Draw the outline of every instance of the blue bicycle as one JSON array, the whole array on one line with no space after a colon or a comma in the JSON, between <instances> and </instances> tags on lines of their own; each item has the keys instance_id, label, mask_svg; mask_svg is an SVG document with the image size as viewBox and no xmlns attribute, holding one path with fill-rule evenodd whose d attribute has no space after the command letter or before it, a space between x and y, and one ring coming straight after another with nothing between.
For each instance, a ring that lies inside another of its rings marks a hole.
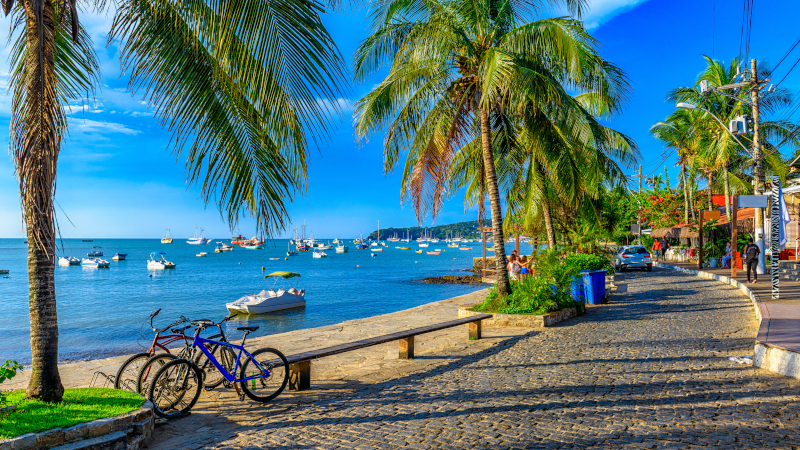
<instances>
[{"instance_id":1,"label":"blue bicycle","mask_svg":"<svg viewBox=\"0 0 800 450\"><path fill-rule=\"evenodd\" d=\"M201 359L197 349L205 355L204 365L210 363L214 365L227 383L232 384L243 401L244 396L259 402L267 402L275 398L284 390L289 378L287 358L279 351L272 348L263 348L250 353L244 347L245 341L249 333L256 331L260 327L241 327L237 329L245 332L240 345L202 338L198 335L205 329L216 324L210 320L204 319L190 322L195 326L194 338L191 345L192 353L189 358L172 360L158 370L147 390L147 398L153 403L155 414L166 419L187 415L197 401L204 386L204 371L195 362ZM230 363L221 364L215 357L216 350L221 347L238 350L234 365L230 367ZM241 364L242 355L248 358ZM234 375L238 372L238 378Z\"/></svg>"}]
</instances>

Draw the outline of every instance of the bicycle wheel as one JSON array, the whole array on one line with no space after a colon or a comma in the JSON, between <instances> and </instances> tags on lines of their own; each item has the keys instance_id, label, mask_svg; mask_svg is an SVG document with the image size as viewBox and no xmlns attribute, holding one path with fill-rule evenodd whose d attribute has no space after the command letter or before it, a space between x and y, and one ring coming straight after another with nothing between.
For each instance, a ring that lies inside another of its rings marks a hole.
<instances>
[{"instance_id":1,"label":"bicycle wheel","mask_svg":"<svg viewBox=\"0 0 800 450\"><path fill-rule=\"evenodd\" d=\"M147 360L151 356L150 353L144 352L133 355L120 366L116 374L114 384L114 389L121 389L136 392L137 380L139 372L142 366Z\"/></svg>"},{"instance_id":2,"label":"bicycle wheel","mask_svg":"<svg viewBox=\"0 0 800 450\"><path fill-rule=\"evenodd\" d=\"M202 374L197 366L185 359L176 359L167 363L156 372L152 382L149 386L147 398L153 403L155 415L164 418L177 417L188 413L197 401L202 390L203 384Z\"/></svg>"},{"instance_id":3,"label":"bicycle wheel","mask_svg":"<svg viewBox=\"0 0 800 450\"><path fill-rule=\"evenodd\" d=\"M149 384L154 378L156 372L168 362L177 359L177 356L170 354L157 354L147 359L147 361L142 365L137 378L136 388L138 393L143 393L147 392Z\"/></svg>"},{"instance_id":4,"label":"bicycle wheel","mask_svg":"<svg viewBox=\"0 0 800 450\"><path fill-rule=\"evenodd\" d=\"M238 383L244 393L251 399L260 402L267 402L278 396L284 389L288 381L289 376L288 369L288 362L286 358L280 351L270 348L263 348L252 353L252 358L249 358L241 367L239 379L243 379L249 376L257 376L266 374L254 363L253 359L257 360L259 365L267 372L265 377Z\"/></svg>"},{"instance_id":5,"label":"bicycle wheel","mask_svg":"<svg viewBox=\"0 0 800 450\"><path fill-rule=\"evenodd\" d=\"M199 367L203 374L204 378L204 385L206 389L212 389L217 387L226 380L224 376L202 351L197 350L199 354L195 359L195 364ZM232 375L235 369L236 355L229 347L219 345L215 345L209 350L217 361L226 371Z\"/></svg>"}]
</instances>

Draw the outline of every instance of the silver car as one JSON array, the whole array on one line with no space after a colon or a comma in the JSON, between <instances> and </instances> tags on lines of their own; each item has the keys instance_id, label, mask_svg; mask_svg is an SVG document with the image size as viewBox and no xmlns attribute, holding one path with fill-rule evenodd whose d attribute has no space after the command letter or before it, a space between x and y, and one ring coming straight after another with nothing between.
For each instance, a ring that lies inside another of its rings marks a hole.
<instances>
[{"instance_id":1,"label":"silver car","mask_svg":"<svg viewBox=\"0 0 800 450\"><path fill-rule=\"evenodd\" d=\"M650 251L645 247L641 245L628 245L620 248L614 258L613 263L615 270L620 271L636 268L652 271L652 261Z\"/></svg>"}]
</instances>

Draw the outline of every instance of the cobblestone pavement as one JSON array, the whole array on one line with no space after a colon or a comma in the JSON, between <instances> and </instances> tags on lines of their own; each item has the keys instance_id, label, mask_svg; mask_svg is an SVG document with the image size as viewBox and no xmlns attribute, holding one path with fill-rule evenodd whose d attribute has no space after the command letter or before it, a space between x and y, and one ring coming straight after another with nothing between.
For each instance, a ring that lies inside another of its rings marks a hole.
<instances>
[{"instance_id":1,"label":"cobblestone pavement","mask_svg":"<svg viewBox=\"0 0 800 450\"><path fill-rule=\"evenodd\" d=\"M491 346L477 341L444 357L443 363L376 382L365 382L354 391L325 393L319 390L279 397L274 403L245 408L247 420L239 419L229 427L209 425L152 445L157 448L203 448L226 449L284 448L523 448L794 448L800 446L798 392L800 382L729 361L727 356L752 354L757 323L749 300L729 286L658 268L651 273L628 273L612 304L590 308L587 315L541 331L498 334ZM235 416L247 402L231 401L217 406ZM312 402L297 401L305 394ZM181 428L180 420L169 426Z\"/></svg>"}]
</instances>

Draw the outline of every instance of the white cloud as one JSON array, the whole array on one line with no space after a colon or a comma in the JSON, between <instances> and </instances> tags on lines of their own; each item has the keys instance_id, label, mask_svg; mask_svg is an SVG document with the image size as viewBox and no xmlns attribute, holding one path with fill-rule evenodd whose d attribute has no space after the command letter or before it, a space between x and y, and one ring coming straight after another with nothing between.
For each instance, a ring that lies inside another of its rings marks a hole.
<instances>
[{"instance_id":1,"label":"white cloud","mask_svg":"<svg viewBox=\"0 0 800 450\"><path fill-rule=\"evenodd\" d=\"M97 121L86 119L77 119L72 125L78 130L85 133L119 133L129 135L135 135L140 133L140 131L128 127L123 124L112 122Z\"/></svg>"},{"instance_id":2,"label":"white cloud","mask_svg":"<svg viewBox=\"0 0 800 450\"><path fill-rule=\"evenodd\" d=\"M318 98L317 101L318 105L324 108L326 108L332 111L337 108L344 113L352 112L353 108L353 104L349 99L343 98L332 99L324 98Z\"/></svg>"},{"instance_id":3,"label":"white cloud","mask_svg":"<svg viewBox=\"0 0 800 450\"><path fill-rule=\"evenodd\" d=\"M594 29L616 16L626 11L631 9L639 4L643 3L648 0L589 0L589 6L581 19L583 20L587 29ZM559 14L566 14L563 10Z\"/></svg>"}]
</instances>

